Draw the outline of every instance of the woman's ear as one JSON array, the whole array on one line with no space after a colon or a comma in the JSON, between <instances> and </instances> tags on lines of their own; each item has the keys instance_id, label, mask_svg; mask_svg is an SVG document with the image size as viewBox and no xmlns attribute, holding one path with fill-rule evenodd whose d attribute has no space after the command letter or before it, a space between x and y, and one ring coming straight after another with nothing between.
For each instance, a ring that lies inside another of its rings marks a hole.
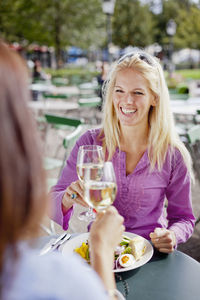
<instances>
[{"instance_id":1,"label":"woman's ear","mask_svg":"<svg viewBox=\"0 0 200 300\"><path fill-rule=\"evenodd\" d=\"M152 103L151 104L152 106L156 106L158 102L158 96L157 95L152 97L152 102L151 100Z\"/></svg>"}]
</instances>

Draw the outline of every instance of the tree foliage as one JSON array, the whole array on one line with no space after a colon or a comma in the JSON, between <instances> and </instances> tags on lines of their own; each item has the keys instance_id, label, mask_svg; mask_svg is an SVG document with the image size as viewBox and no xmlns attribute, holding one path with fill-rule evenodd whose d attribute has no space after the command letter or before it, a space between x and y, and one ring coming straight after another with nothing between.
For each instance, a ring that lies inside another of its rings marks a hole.
<instances>
[{"instance_id":1,"label":"tree foliage","mask_svg":"<svg viewBox=\"0 0 200 300\"><path fill-rule=\"evenodd\" d=\"M71 45L75 45L83 48L87 48L91 45L99 46L105 38L105 31L98 28L103 28L103 24L105 23L105 17L102 11L100 0L47 0L43 1L39 0L0 0L0 31L2 36L9 41L17 41L24 42L25 39L29 43L37 43L55 47L56 51L57 60L60 59L61 48Z\"/></svg>"},{"instance_id":2,"label":"tree foliage","mask_svg":"<svg viewBox=\"0 0 200 300\"><path fill-rule=\"evenodd\" d=\"M50 46L55 46L56 52L57 62L60 58L61 50L67 46L72 45L87 49L91 46L101 47L105 44L106 38L106 17L102 11L101 0L47 0L43 1L39 0L0 0L0 33L3 38L10 42L18 41L24 45L34 43ZM170 38L166 32L166 26L169 19L174 19L177 25L177 30L173 39L175 48L187 47L200 49L200 0L198 5L191 0L160 0L162 5L162 12L155 14L152 9L156 4L158 0L116 0L115 11L112 19L113 43L121 47L125 47L129 45L141 47L145 47L156 42L165 47L169 44Z\"/></svg>"},{"instance_id":3,"label":"tree foliage","mask_svg":"<svg viewBox=\"0 0 200 300\"><path fill-rule=\"evenodd\" d=\"M179 25L177 29L177 33L175 42L176 42L177 47L180 48L186 47L196 49L200 49L200 9L194 6L192 6L188 11L184 10L181 10L178 16L178 21Z\"/></svg>"},{"instance_id":4,"label":"tree foliage","mask_svg":"<svg viewBox=\"0 0 200 300\"><path fill-rule=\"evenodd\" d=\"M129 45L141 47L144 47L151 44L154 39L154 23L153 16L149 9L149 5L141 5L140 0L118 0L116 3L115 12L113 18L113 42L117 45L121 47L125 47Z\"/></svg>"},{"instance_id":5,"label":"tree foliage","mask_svg":"<svg viewBox=\"0 0 200 300\"><path fill-rule=\"evenodd\" d=\"M167 23L171 18L176 22L177 28L176 33L173 39L175 48L177 49L186 47L193 48L199 48L199 37L200 31L199 33L200 21L200 10L197 5L193 1L189 0L162 0L163 11L159 15L155 16L157 24L157 28L160 28L156 32L156 39L158 43L164 46L169 44L170 37L167 34L166 29Z\"/></svg>"}]
</instances>

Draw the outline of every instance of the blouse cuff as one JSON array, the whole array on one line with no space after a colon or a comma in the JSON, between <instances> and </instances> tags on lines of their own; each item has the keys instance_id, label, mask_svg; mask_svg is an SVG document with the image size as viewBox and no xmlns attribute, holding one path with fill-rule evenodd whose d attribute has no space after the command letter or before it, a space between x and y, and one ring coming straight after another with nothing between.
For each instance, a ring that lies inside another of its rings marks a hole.
<instances>
[{"instance_id":1,"label":"blouse cuff","mask_svg":"<svg viewBox=\"0 0 200 300\"><path fill-rule=\"evenodd\" d=\"M170 230L174 232L176 239L176 244L174 248L176 249L178 245L179 244L183 242L182 230L179 229L178 226L172 225L172 226L168 228Z\"/></svg>"},{"instance_id":2,"label":"blouse cuff","mask_svg":"<svg viewBox=\"0 0 200 300\"><path fill-rule=\"evenodd\" d=\"M67 230L69 225L69 221L71 217L73 211L73 207L72 207L68 210L66 210L62 205L63 219L63 229L66 230Z\"/></svg>"},{"instance_id":3,"label":"blouse cuff","mask_svg":"<svg viewBox=\"0 0 200 300\"><path fill-rule=\"evenodd\" d=\"M117 298L115 299L121 300L125 300L124 296L122 294L119 290L115 289L111 290L109 290L107 291L108 295L112 300L114 296L115 297Z\"/></svg>"}]
</instances>

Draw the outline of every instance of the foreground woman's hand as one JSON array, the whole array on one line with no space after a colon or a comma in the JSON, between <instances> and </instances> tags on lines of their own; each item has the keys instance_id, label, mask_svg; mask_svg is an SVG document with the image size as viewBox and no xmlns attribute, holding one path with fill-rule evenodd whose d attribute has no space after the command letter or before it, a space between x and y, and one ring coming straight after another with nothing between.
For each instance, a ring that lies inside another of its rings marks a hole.
<instances>
[{"instance_id":1,"label":"foreground woman's hand","mask_svg":"<svg viewBox=\"0 0 200 300\"><path fill-rule=\"evenodd\" d=\"M77 180L78 181L72 182L70 186L68 186L62 199L62 204L67 210L72 207L74 203L81 205L85 207L89 207L89 205L85 202L84 197L84 189L83 184L81 181Z\"/></svg>"},{"instance_id":2,"label":"foreground woman's hand","mask_svg":"<svg viewBox=\"0 0 200 300\"><path fill-rule=\"evenodd\" d=\"M120 215L119 214L115 207L111 206L105 211L107 212L100 212L97 214L95 222L92 224L90 232L90 242L94 247L109 248L114 252L115 247L116 247L121 240L122 236L123 233L125 228L123 224L124 218Z\"/></svg>"},{"instance_id":3,"label":"foreground woman's hand","mask_svg":"<svg viewBox=\"0 0 200 300\"><path fill-rule=\"evenodd\" d=\"M107 209L105 213L98 213L96 219L91 227L89 245L90 243L90 256L91 264L94 269L99 275L104 283L105 287L109 290L116 288L115 284L114 277L112 270L114 265L114 252L115 248L119 243L121 241L122 235L125 229L123 222L124 221L123 217L119 215L116 209L112 206Z\"/></svg>"},{"instance_id":4,"label":"foreground woman's hand","mask_svg":"<svg viewBox=\"0 0 200 300\"><path fill-rule=\"evenodd\" d=\"M174 250L175 245L176 247L176 238L175 233L171 230L170 230L163 228L156 228L153 233L150 233L150 237L153 244L155 248L164 253L172 253Z\"/></svg>"}]
</instances>

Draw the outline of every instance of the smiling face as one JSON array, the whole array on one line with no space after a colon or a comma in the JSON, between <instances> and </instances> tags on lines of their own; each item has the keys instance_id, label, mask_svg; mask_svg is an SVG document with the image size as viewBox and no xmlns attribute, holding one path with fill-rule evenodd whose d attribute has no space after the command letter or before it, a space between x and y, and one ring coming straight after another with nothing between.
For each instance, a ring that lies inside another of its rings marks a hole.
<instances>
[{"instance_id":1,"label":"smiling face","mask_svg":"<svg viewBox=\"0 0 200 300\"><path fill-rule=\"evenodd\" d=\"M137 125L146 126L148 125L148 118L149 110L151 106L155 106L155 98L150 91L146 80L139 72L134 70L130 68L126 68L118 72L116 77L116 81L113 92L113 101L116 113L119 120L121 126L133 126Z\"/></svg>"}]
</instances>

